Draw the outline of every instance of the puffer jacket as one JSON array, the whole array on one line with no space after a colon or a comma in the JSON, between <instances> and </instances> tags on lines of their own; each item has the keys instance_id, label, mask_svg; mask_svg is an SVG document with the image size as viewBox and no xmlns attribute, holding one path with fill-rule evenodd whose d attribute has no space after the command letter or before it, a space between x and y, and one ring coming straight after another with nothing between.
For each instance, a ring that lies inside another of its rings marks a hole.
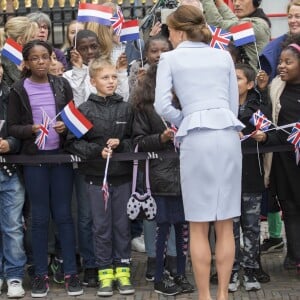
<instances>
[{"instance_id":1,"label":"puffer jacket","mask_svg":"<svg viewBox=\"0 0 300 300\"><path fill-rule=\"evenodd\" d=\"M21 150L21 154L37 154L38 148L35 143L36 135L32 133L33 117L28 95L24 87L24 78L14 84L10 92L9 99L7 116L8 124L8 131L10 135L22 141ZM48 75L50 85L54 95L56 106L56 113L59 113L73 97L72 89L66 79L56 76ZM60 134L60 149L62 149L66 134Z\"/></svg>"},{"instance_id":2,"label":"puffer jacket","mask_svg":"<svg viewBox=\"0 0 300 300\"><path fill-rule=\"evenodd\" d=\"M139 152L163 151L164 150L175 151L174 145L172 141L165 143L161 143L160 138L160 134L162 134L166 128L162 120L152 107L150 107L146 110L140 111L136 111L133 126L133 135L134 143L138 145ZM149 172L151 191L153 195L166 196L176 196L181 195L180 178L179 158L172 159L166 158L168 159L156 159L150 160Z\"/></svg>"},{"instance_id":3,"label":"puffer jacket","mask_svg":"<svg viewBox=\"0 0 300 300\"><path fill-rule=\"evenodd\" d=\"M93 126L81 139L77 139L71 132L68 135L65 149L69 152L78 155L84 159L91 160L100 159L79 164L80 172L86 175L86 180L91 181L96 184L102 184L106 161L107 160L101 159L101 153L106 144L107 140L111 138L118 138L120 142L119 146L112 152L133 152L133 147L131 138L133 115L131 104L124 102L122 97L117 94L112 95L105 98L94 94L91 94L86 102L82 103L78 108L86 117L86 118L92 122ZM108 183L116 185L131 181L132 175L132 161L110 161L108 171Z\"/></svg>"},{"instance_id":4,"label":"puffer jacket","mask_svg":"<svg viewBox=\"0 0 300 300\"><path fill-rule=\"evenodd\" d=\"M258 154L243 154L242 169L242 193L259 193L263 192L265 188L264 183L263 154L259 155L260 162L258 159ZM261 101L261 95L256 90L252 89L248 94L246 102L243 107L240 106L238 118L246 127L241 131L245 135L249 134L255 130L255 126L251 124L249 120L255 112L259 109L266 115L269 120L271 119L271 114L270 107L267 103L267 92L265 91L263 95L265 101ZM242 142L242 148L249 147L256 147L256 142L253 138L249 138Z\"/></svg>"}]
</instances>

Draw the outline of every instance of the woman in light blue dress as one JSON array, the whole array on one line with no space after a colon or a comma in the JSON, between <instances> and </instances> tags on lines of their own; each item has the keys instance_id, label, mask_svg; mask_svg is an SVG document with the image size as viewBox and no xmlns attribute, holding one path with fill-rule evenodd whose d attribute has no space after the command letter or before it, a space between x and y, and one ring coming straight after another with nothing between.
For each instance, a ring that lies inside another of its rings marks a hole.
<instances>
[{"instance_id":1,"label":"woman in light blue dress","mask_svg":"<svg viewBox=\"0 0 300 300\"><path fill-rule=\"evenodd\" d=\"M190 221L190 229L191 241L190 246L194 272L197 286L199 290L199 300L210 300L209 280L211 255L208 237L209 222L214 221L217 238L216 245L216 262L219 284L217 294L217 300L228 300L228 285L234 258L234 244L232 224L232 218L240 215L241 179L241 170L242 162L241 145L238 132L243 128L243 124L237 119L238 107L238 94L237 81L233 62L230 55L227 51L211 48L206 44L210 41L211 35L201 11L189 5L182 5L166 19L170 34L170 40L175 49L161 55L158 67L155 101L155 108L162 117L179 128L175 138L180 144L180 161L181 181L186 221ZM173 91L177 95L182 109L177 109L172 105Z\"/></svg>"}]
</instances>

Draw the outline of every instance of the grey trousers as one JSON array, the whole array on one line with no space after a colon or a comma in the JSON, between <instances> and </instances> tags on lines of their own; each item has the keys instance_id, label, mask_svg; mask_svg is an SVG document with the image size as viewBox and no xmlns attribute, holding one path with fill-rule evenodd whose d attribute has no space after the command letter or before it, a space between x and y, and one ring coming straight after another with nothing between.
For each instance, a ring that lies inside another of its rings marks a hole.
<instances>
[{"instance_id":1,"label":"grey trousers","mask_svg":"<svg viewBox=\"0 0 300 300\"><path fill-rule=\"evenodd\" d=\"M127 214L127 203L131 193L131 183L127 183L117 186L109 186L109 197L106 211L103 198L102 186L95 185L90 183L88 186L88 191L92 214L93 224L93 229L94 249L96 260L96 264L99 269L111 268L113 266L122 266L130 263L131 248L130 223Z\"/></svg>"}]
</instances>

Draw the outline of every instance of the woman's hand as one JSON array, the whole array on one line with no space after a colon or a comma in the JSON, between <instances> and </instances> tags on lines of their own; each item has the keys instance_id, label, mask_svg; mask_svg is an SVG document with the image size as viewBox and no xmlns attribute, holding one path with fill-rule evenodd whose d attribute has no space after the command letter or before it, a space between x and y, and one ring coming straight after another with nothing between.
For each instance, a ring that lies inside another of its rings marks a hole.
<instances>
[{"instance_id":1,"label":"woman's hand","mask_svg":"<svg viewBox=\"0 0 300 300\"><path fill-rule=\"evenodd\" d=\"M151 29L150 33L149 34L150 38L151 37L158 35L161 31L161 29L162 25L161 22L157 21L153 26Z\"/></svg>"},{"instance_id":2,"label":"woman's hand","mask_svg":"<svg viewBox=\"0 0 300 300\"><path fill-rule=\"evenodd\" d=\"M63 133L66 129L66 127L64 123L65 122L59 121L57 121L53 127L55 131L59 134Z\"/></svg>"},{"instance_id":3,"label":"woman's hand","mask_svg":"<svg viewBox=\"0 0 300 300\"><path fill-rule=\"evenodd\" d=\"M267 138L267 134L264 132L260 130L257 130L256 133L254 133L251 137L257 141L258 142L265 142Z\"/></svg>"}]
</instances>

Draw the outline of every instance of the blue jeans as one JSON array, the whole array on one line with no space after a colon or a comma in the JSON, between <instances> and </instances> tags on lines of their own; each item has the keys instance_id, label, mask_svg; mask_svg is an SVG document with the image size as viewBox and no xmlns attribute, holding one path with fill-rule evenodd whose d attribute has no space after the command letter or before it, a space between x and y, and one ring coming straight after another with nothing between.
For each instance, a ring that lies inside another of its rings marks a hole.
<instances>
[{"instance_id":1,"label":"blue jeans","mask_svg":"<svg viewBox=\"0 0 300 300\"><path fill-rule=\"evenodd\" d=\"M145 246L146 252L148 257L156 257L156 235L157 225L155 221L150 221L144 220L144 236ZM176 252L175 233L174 227L172 224L171 228L167 246L167 255L173 256L177 256Z\"/></svg>"},{"instance_id":2,"label":"blue jeans","mask_svg":"<svg viewBox=\"0 0 300 300\"><path fill-rule=\"evenodd\" d=\"M50 212L56 224L58 231L61 245L64 270L66 275L76 274L75 243L75 238L74 227L71 212L71 206L73 183L73 171L71 165L43 165L41 166L24 166L24 173L25 185L30 203L31 207L32 223L32 249L36 275L46 275L48 272L48 228Z\"/></svg>"},{"instance_id":3,"label":"blue jeans","mask_svg":"<svg viewBox=\"0 0 300 300\"><path fill-rule=\"evenodd\" d=\"M92 227L93 223L90 205L90 202L88 196L87 184L85 181L85 176L81 174L75 168L74 173L75 177L74 178L75 192L77 203L77 217L78 241L79 251L81 256L83 260L83 264L84 268L96 268L95 259L93 240L93 236Z\"/></svg>"},{"instance_id":4,"label":"blue jeans","mask_svg":"<svg viewBox=\"0 0 300 300\"><path fill-rule=\"evenodd\" d=\"M23 236L22 215L22 211L24 203L24 189L16 173L11 178L0 170L0 224L1 228L0 235L0 278L13 279L22 279L24 275L24 268L26 261L25 252L23 246Z\"/></svg>"}]
</instances>

